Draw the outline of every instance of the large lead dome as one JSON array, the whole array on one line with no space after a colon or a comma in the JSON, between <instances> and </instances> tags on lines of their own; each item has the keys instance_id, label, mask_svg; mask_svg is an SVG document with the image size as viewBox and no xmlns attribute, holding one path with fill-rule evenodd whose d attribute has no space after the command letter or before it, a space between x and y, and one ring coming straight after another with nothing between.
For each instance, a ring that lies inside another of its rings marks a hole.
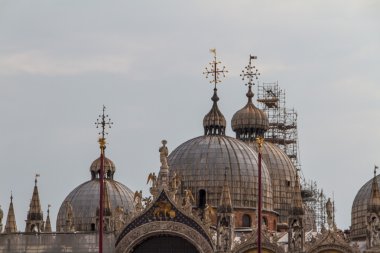
<instances>
[{"instance_id":1,"label":"large lead dome","mask_svg":"<svg viewBox=\"0 0 380 253\"><path fill-rule=\"evenodd\" d=\"M218 206L222 191L225 175L231 190L231 194L232 204L234 208L256 208L258 196L258 160L257 153L245 143L234 138L225 136L226 121L223 115L218 108L217 103L219 99L217 95L217 90L215 87L212 99L213 105L209 113L204 117L203 124L205 135L190 140L182 144L171 153L168 158L171 173L175 172L182 177L182 190L189 189L193 192L198 206L202 206L205 202L214 207ZM272 200L272 191L269 173L264 163L262 167L263 197L263 208L269 211L273 211Z\"/></svg>"},{"instance_id":2,"label":"large lead dome","mask_svg":"<svg viewBox=\"0 0 380 253\"><path fill-rule=\"evenodd\" d=\"M351 213L351 227L350 238L354 240L361 240L366 238L367 228L367 216L369 213L369 206L372 192L374 184L373 185L375 179L378 186L380 183L380 175L378 175L373 179L369 180L368 182L364 184L358 192L353 202Z\"/></svg>"},{"instance_id":3,"label":"large lead dome","mask_svg":"<svg viewBox=\"0 0 380 253\"><path fill-rule=\"evenodd\" d=\"M258 196L258 160L256 152L243 142L231 137L220 135L205 135L190 140L182 144L171 153L168 160L171 172L174 171L182 177L182 189L191 189L198 204L203 191L207 198L207 203L215 207L218 206L224 182L224 175L227 174L228 185L230 186L232 203L234 208L245 207L256 208ZM269 173L264 163L262 167L263 197L263 207L267 210L272 210L272 191Z\"/></svg>"},{"instance_id":4,"label":"large lead dome","mask_svg":"<svg viewBox=\"0 0 380 253\"><path fill-rule=\"evenodd\" d=\"M99 181L99 172L100 160L98 157L92 164L90 168L92 179L78 186L66 197L61 206L58 213L56 225L56 231L59 232L71 230L80 231L92 231L96 230L98 217L99 199L100 186ZM105 207L109 206L111 213L114 212L116 208L123 208L124 212L132 211L134 206L133 197L133 192L127 187L121 183L113 180L113 174L115 171L114 163L105 157L105 178L104 182L106 196L105 197Z\"/></svg>"}]
</instances>

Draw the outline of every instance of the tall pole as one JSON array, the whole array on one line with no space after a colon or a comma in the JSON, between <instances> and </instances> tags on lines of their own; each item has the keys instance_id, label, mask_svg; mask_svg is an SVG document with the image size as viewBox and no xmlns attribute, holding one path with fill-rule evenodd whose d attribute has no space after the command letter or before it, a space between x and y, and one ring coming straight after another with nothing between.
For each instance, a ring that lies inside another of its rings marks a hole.
<instances>
[{"instance_id":1,"label":"tall pole","mask_svg":"<svg viewBox=\"0 0 380 253\"><path fill-rule=\"evenodd\" d=\"M103 111L102 115L99 115L99 118L95 124L97 128L101 127L101 131L99 133L100 137L98 142L99 142L101 152L100 159L99 183L100 185L99 190L100 188L99 209L99 229L98 227L99 235L99 253L103 253L103 244L104 222L103 218L104 214L104 162L106 143L105 135L109 133L106 132L106 127L111 128L112 123L111 121L105 113L105 107L103 104Z\"/></svg>"},{"instance_id":2,"label":"tall pole","mask_svg":"<svg viewBox=\"0 0 380 253\"><path fill-rule=\"evenodd\" d=\"M258 151L259 149L258 156L258 234L257 241L258 253L262 253L262 247L261 242L262 242L261 238L262 226L262 153L261 153L263 142L264 144L264 138L259 136L256 140L258 145Z\"/></svg>"},{"instance_id":3,"label":"tall pole","mask_svg":"<svg viewBox=\"0 0 380 253\"><path fill-rule=\"evenodd\" d=\"M103 231L104 225L103 225L104 205L104 161L105 143L105 138L103 137L99 138L99 142L101 151L100 162L100 172L99 179L100 187L99 214L99 253L103 253Z\"/></svg>"}]
</instances>

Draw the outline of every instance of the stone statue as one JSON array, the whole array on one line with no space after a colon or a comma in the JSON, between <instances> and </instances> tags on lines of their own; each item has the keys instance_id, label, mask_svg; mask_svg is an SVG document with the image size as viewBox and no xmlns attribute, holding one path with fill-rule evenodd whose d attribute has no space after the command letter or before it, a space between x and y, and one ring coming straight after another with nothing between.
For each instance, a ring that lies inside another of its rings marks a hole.
<instances>
[{"instance_id":1,"label":"stone statue","mask_svg":"<svg viewBox=\"0 0 380 253\"><path fill-rule=\"evenodd\" d=\"M150 181L151 183L151 187L154 188L152 187L157 187L157 177L155 173L153 172L154 173L150 173L147 180L147 185Z\"/></svg>"},{"instance_id":2,"label":"stone statue","mask_svg":"<svg viewBox=\"0 0 380 253\"><path fill-rule=\"evenodd\" d=\"M166 140L162 140L162 142L163 146L159 148L160 157L161 167L167 168L168 166L167 158L169 153L168 150L168 148L166 146L167 142Z\"/></svg>"},{"instance_id":3,"label":"stone statue","mask_svg":"<svg viewBox=\"0 0 380 253\"><path fill-rule=\"evenodd\" d=\"M368 248L380 247L380 225L379 218L377 215L373 214L368 218L367 233L367 244Z\"/></svg>"},{"instance_id":4,"label":"stone statue","mask_svg":"<svg viewBox=\"0 0 380 253\"><path fill-rule=\"evenodd\" d=\"M173 190L177 190L181 184L181 177L179 175L178 176L174 170L172 177L171 183L171 187Z\"/></svg>"},{"instance_id":5,"label":"stone statue","mask_svg":"<svg viewBox=\"0 0 380 253\"><path fill-rule=\"evenodd\" d=\"M207 204L206 203L203 213L203 221L206 226L211 226L212 221L212 217L216 214L215 213L214 209Z\"/></svg>"},{"instance_id":6,"label":"stone statue","mask_svg":"<svg viewBox=\"0 0 380 253\"><path fill-rule=\"evenodd\" d=\"M126 221L125 213L123 207L119 206L115 209L114 214L114 223L115 231L120 231L123 227Z\"/></svg>"},{"instance_id":7,"label":"stone statue","mask_svg":"<svg viewBox=\"0 0 380 253\"><path fill-rule=\"evenodd\" d=\"M298 251L298 250L302 250L302 228L297 218L292 222L291 226L292 232L291 245L292 249Z\"/></svg>"},{"instance_id":8,"label":"stone statue","mask_svg":"<svg viewBox=\"0 0 380 253\"><path fill-rule=\"evenodd\" d=\"M182 206L185 211L189 213L193 212L192 211L192 206L194 202L194 198L192 192L188 189L187 189L183 192L185 193L185 197L184 195Z\"/></svg>"},{"instance_id":9,"label":"stone statue","mask_svg":"<svg viewBox=\"0 0 380 253\"><path fill-rule=\"evenodd\" d=\"M71 232L73 229L73 224L72 226L73 220L73 209L71 203L68 201L66 201L65 204L66 220L66 225L65 232Z\"/></svg>"},{"instance_id":10,"label":"stone statue","mask_svg":"<svg viewBox=\"0 0 380 253\"><path fill-rule=\"evenodd\" d=\"M151 188L150 186L149 190L154 199L158 194L158 180L156 175L153 171L153 173L150 173L147 180L147 184L151 183Z\"/></svg>"},{"instance_id":11,"label":"stone statue","mask_svg":"<svg viewBox=\"0 0 380 253\"><path fill-rule=\"evenodd\" d=\"M326 208L327 222L329 226L329 228L332 228L333 226L333 205L330 198L328 198L328 201L327 201L325 206Z\"/></svg>"},{"instance_id":12,"label":"stone statue","mask_svg":"<svg viewBox=\"0 0 380 253\"><path fill-rule=\"evenodd\" d=\"M142 199L142 192L140 189L140 192L138 191L135 192L134 196L135 208L136 212L141 212L143 210Z\"/></svg>"},{"instance_id":13,"label":"stone statue","mask_svg":"<svg viewBox=\"0 0 380 253\"><path fill-rule=\"evenodd\" d=\"M145 207L147 207L152 203L152 199L150 195L149 197L143 198L142 200L144 203Z\"/></svg>"}]
</instances>

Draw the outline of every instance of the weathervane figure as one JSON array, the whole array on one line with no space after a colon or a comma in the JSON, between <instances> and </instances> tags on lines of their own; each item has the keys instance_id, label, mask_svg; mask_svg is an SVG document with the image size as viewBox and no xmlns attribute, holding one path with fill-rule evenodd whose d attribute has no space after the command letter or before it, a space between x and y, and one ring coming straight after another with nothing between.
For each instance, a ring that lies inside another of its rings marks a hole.
<instances>
[{"instance_id":1,"label":"weathervane figure","mask_svg":"<svg viewBox=\"0 0 380 253\"><path fill-rule=\"evenodd\" d=\"M216 49L214 48L212 49L210 49L210 54L211 52L214 56L214 57L213 61L209 63L211 67L209 70L206 66L205 71L205 72L202 73L207 76L205 77L208 78L210 74L213 79L209 82L214 84L214 90L216 90L216 85L221 82L220 77L222 74L222 77L225 77L225 74L228 73L228 69L227 71L225 66L224 65L221 69L217 66L222 63L219 61L217 61L216 54Z\"/></svg>"},{"instance_id":2,"label":"weathervane figure","mask_svg":"<svg viewBox=\"0 0 380 253\"><path fill-rule=\"evenodd\" d=\"M248 85L250 87L253 85L255 85L254 80L254 79L257 80L260 74L254 65L253 67L252 65L252 61L253 59L257 59L257 56L254 56L250 55L249 63L244 69L240 75L242 78L242 80L246 80L246 78L248 82L244 85Z\"/></svg>"}]
</instances>

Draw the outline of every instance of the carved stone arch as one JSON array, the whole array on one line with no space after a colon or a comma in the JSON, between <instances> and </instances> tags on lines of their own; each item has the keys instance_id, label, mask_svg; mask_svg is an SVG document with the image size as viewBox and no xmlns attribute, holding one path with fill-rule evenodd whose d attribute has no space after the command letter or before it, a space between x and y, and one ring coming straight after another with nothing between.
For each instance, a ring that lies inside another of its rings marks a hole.
<instances>
[{"instance_id":1,"label":"carved stone arch","mask_svg":"<svg viewBox=\"0 0 380 253\"><path fill-rule=\"evenodd\" d=\"M257 244L255 243L249 243L251 244L246 244L238 246L233 252L236 253L254 253L258 252ZM262 245L263 252L268 253L285 253L285 251L281 248L274 244L264 242Z\"/></svg>"},{"instance_id":2,"label":"carved stone arch","mask_svg":"<svg viewBox=\"0 0 380 253\"><path fill-rule=\"evenodd\" d=\"M332 231L330 230L322 234L322 235L317 241L308 246L306 253L356 253L357 251L347 243L341 235L339 235L336 231Z\"/></svg>"},{"instance_id":3,"label":"carved stone arch","mask_svg":"<svg viewBox=\"0 0 380 253\"><path fill-rule=\"evenodd\" d=\"M123 238L116 246L116 253L128 253L132 252L134 248L147 239L151 237L162 235L168 235L181 237L190 243L201 253L213 253L214 251L209 242L198 232L194 229L184 224L176 222L170 221L154 221L156 222L147 223L140 226L132 230L127 234Z\"/></svg>"},{"instance_id":4,"label":"carved stone arch","mask_svg":"<svg viewBox=\"0 0 380 253\"><path fill-rule=\"evenodd\" d=\"M254 231L250 238L249 238L244 242L237 246L233 249L233 253L254 253L258 252L257 242L257 238L258 236L257 231ZM285 253L285 251L279 246L278 246L276 242L272 242L272 241L268 234L262 232L262 245L263 252L268 253Z\"/></svg>"},{"instance_id":5,"label":"carved stone arch","mask_svg":"<svg viewBox=\"0 0 380 253\"><path fill-rule=\"evenodd\" d=\"M351 247L347 246L330 244L326 244L328 245L322 245L313 249L309 251L306 252L308 253L354 253L354 251Z\"/></svg>"}]
</instances>

